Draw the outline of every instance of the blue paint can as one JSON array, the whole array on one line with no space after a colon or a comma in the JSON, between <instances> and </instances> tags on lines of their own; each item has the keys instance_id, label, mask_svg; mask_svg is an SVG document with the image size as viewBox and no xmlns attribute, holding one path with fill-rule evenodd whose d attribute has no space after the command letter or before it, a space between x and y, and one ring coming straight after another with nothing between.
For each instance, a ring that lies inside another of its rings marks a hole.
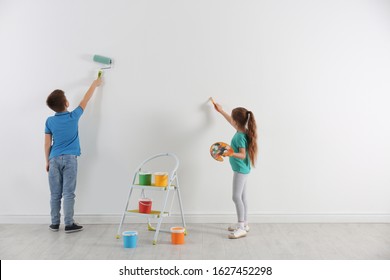
<instances>
[{"instance_id":1,"label":"blue paint can","mask_svg":"<svg viewBox=\"0 0 390 280\"><path fill-rule=\"evenodd\" d=\"M122 233L123 241L124 248L136 248L137 246L138 232L136 231L126 231Z\"/></svg>"}]
</instances>

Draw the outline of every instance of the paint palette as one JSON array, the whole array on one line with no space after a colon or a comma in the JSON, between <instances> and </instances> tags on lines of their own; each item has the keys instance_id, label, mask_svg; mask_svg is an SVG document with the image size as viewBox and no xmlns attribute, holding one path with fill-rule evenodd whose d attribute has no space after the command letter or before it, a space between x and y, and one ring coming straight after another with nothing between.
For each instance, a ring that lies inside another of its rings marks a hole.
<instances>
[{"instance_id":1,"label":"paint palette","mask_svg":"<svg viewBox=\"0 0 390 280\"><path fill-rule=\"evenodd\" d=\"M210 146L210 153L213 158L218 161L223 161L223 157L228 156L229 156L233 153L233 149L226 143L222 142L217 142Z\"/></svg>"}]
</instances>

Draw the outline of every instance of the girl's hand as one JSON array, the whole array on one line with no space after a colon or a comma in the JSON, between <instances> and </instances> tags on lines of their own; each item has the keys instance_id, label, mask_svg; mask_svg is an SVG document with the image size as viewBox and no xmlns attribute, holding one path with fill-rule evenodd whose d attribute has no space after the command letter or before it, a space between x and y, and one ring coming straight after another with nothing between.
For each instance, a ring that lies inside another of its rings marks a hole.
<instances>
[{"instance_id":1,"label":"girl's hand","mask_svg":"<svg viewBox=\"0 0 390 280\"><path fill-rule=\"evenodd\" d=\"M225 156L229 157L233 155L234 154L234 150L229 146L227 146L224 150L222 154L223 157L227 157Z\"/></svg>"},{"instance_id":2,"label":"girl's hand","mask_svg":"<svg viewBox=\"0 0 390 280\"><path fill-rule=\"evenodd\" d=\"M221 110L223 110L221 105L217 103L214 103L214 107L216 111L221 112L223 111Z\"/></svg>"},{"instance_id":3,"label":"girl's hand","mask_svg":"<svg viewBox=\"0 0 390 280\"><path fill-rule=\"evenodd\" d=\"M224 111L221 105L213 101L215 100L211 99L213 103L215 110L221 114L234 128L236 128L234 123L233 122L232 117Z\"/></svg>"}]
</instances>

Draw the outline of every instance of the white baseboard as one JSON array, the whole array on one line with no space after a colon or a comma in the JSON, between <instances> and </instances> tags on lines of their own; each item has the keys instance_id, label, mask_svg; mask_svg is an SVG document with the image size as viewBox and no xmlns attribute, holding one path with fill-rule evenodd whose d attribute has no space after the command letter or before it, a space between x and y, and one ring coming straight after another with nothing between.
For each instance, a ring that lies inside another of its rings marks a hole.
<instances>
[{"instance_id":1,"label":"white baseboard","mask_svg":"<svg viewBox=\"0 0 390 280\"><path fill-rule=\"evenodd\" d=\"M369 214L365 213L357 214L334 213L330 214L303 214L297 213L293 214L289 213L254 213L249 215L248 219L250 223L390 223L390 214ZM213 214L197 213L189 213L184 215L186 223L234 223L236 220L236 215L231 213L217 213ZM0 215L0 224L46 224L50 223L50 215ZM77 214L74 219L79 223L84 224L119 224L122 214ZM163 219L163 223L181 223L181 217L177 213ZM126 216L125 223L141 223L145 222L145 218Z\"/></svg>"}]
</instances>

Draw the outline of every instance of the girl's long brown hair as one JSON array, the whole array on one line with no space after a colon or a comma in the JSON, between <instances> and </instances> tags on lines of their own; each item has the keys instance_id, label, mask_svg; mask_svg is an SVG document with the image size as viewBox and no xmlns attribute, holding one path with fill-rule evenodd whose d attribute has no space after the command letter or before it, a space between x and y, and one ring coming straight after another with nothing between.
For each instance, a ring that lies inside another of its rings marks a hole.
<instances>
[{"instance_id":1,"label":"girl's long brown hair","mask_svg":"<svg viewBox=\"0 0 390 280\"><path fill-rule=\"evenodd\" d=\"M253 113L242 107L239 107L232 110L232 119L236 122L238 126L246 131L248 139L248 152L251 163L254 168L257 158L257 154L258 150L257 145L257 127L255 119Z\"/></svg>"}]
</instances>

